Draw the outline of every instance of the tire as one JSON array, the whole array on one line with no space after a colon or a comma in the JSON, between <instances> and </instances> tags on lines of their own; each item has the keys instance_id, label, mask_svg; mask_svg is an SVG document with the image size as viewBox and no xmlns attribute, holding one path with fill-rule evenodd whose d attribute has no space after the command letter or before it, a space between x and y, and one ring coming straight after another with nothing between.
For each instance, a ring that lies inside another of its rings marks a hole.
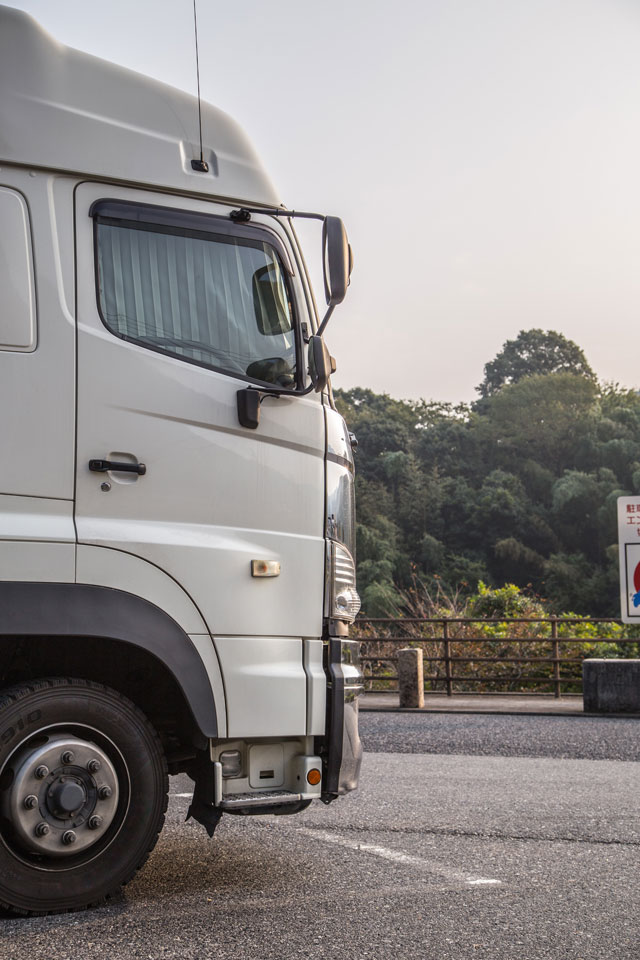
<instances>
[{"instance_id":1,"label":"tire","mask_svg":"<svg viewBox=\"0 0 640 960\"><path fill-rule=\"evenodd\" d=\"M0 907L25 915L70 911L95 906L111 898L147 860L162 827L168 799L167 765L158 735L143 713L128 698L105 686L81 679L49 678L18 685L0 692Z\"/></svg>"}]
</instances>

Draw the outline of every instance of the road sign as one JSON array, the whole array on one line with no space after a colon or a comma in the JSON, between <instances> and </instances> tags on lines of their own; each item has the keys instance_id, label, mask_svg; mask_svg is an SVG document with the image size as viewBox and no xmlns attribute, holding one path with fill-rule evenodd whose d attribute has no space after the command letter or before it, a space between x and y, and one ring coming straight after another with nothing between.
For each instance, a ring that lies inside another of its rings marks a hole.
<instances>
[{"instance_id":1,"label":"road sign","mask_svg":"<svg viewBox=\"0 0 640 960\"><path fill-rule=\"evenodd\" d=\"M618 498L618 534L620 571L621 611L622 621L629 623L640 622L640 496Z\"/></svg>"}]
</instances>

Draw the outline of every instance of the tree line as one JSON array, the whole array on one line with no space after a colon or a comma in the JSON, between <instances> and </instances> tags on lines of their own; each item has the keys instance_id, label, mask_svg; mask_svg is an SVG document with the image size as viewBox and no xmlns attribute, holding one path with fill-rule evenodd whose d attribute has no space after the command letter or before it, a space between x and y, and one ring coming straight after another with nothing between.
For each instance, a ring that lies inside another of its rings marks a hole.
<instances>
[{"instance_id":1,"label":"tree line","mask_svg":"<svg viewBox=\"0 0 640 960\"><path fill-rule=\"evenodd\" d=\"M358 584L367 616L391 615L406 609L408 596L417 584L432 589L475 592L480 581L495 586L510 582L546 600L551 611L569 611L592 616L617 616L619 606L616 497L640 492L640 395L634 390L599 382L579 346L556 332L536 329L522 332L487 363L476 401L472 404L397 400L362 387L336 392L336 403L359 442L356 453L357 543Z\"/></svg>"}]
</instances>

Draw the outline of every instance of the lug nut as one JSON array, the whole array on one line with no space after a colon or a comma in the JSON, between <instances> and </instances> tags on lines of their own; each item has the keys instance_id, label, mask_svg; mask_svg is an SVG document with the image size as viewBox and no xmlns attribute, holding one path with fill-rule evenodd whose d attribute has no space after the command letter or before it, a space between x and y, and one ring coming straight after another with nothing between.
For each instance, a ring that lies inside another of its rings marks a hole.
<instances>
[{"instance_id":1,"label":"lug nut","mask_svg":"<svg viewBox=\"0 0 640 960\"><path fill-rule=\"evenodd\" d=\"M89 829L94 830L98 829L102 825L103 821L102 817L98 815L94 815L89 819L88 824Z\"/></svg>"},{"instance_id":2,"label":"lug nut","mask_svg":"<svg viewBox=\"0 0 640 960\"><path fill-rule=\"evenodd\" d=\"M62 838L62 842L64 845L68 845L72 844L77 840L75 832L71 830L68 830L63 833Z\"/></svg>"},{"instance_id":3,"label":"lug nut","mask_svg":"<svg viewBox=\"0 0 640 960\"><path fill-rule=\"evenodd\" d=\"M106 800L112 797L112 788L106 785L99 788L98 795L100 800Z\"/></svg>"},{"instance_id":4,"label":"lug nut","mask_svg":"<svg viewBox=\"0 0 640 960\"><path fill-rule=\"evenodd\" d=\"M35 831L35 835L38 837L43 837L49 834L50 828L48 824L43 821L36 826Z\"/></svg>"},{"instance_id":5,"label":"lug nut","mask_svg":"<svg viewBox=\"0 0 640 960\"><path fill-rule=\"evenodd\" d=\"M61 757L61 761L63 765L69 765L73 763L75 759L75 755L72 750L68 750L63 752Z\"/></svg>"},{"instance_id":6,"label":"lug nut","mask_svg":"<svg viewBox=\"0 0 640 960\"><path fill-rule=\"evenodd\" d=\"M35 795L28 795L24 800L24 805L25 809L29 810L33 809L37 806L38 800Z\"/></svg>"},{"instance_id":7,"label":"lug nut","mask_svg":"<svg viewBox=\"0 0 640 960\"><path fill-rule=\"evenodd\" d=\"M39 779L43 779L47 777L49 773L49 768L44 764L37 767L35 771L35 777Z\"/></svg>"},{"instance_id":8,"label":"lug nut","mask_svg":"<svg viewBox=\"0 0 640 960\"><path fill-rule=\"evenodd\" d=\"M101 764L99 760L93 757L87 764L87 769L90 774L94 774L98 772L101 768Z\"/></svg>"}]
</instances>

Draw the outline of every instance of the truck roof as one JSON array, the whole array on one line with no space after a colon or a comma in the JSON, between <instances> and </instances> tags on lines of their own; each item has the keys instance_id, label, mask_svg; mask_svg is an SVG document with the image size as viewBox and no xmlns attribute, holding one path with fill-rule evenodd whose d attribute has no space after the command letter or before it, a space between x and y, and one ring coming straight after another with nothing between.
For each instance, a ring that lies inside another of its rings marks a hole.
<instances>
[{"instance_id":1,"label":"truck roof","mask_svg":"<svg viewBox=\"0 0 640 960\"><path fill-rule=\"evenodd\" d=\"M223 111L202 102L203 157L209 163L209 173L194 172L190 160L200 158L197 98L161 82L58 43L27 13L2 5L0 9L0 162L127 182L226 199L274 206L281 203L250 142L236 122Z\"/></svg>"}]
</instances>

